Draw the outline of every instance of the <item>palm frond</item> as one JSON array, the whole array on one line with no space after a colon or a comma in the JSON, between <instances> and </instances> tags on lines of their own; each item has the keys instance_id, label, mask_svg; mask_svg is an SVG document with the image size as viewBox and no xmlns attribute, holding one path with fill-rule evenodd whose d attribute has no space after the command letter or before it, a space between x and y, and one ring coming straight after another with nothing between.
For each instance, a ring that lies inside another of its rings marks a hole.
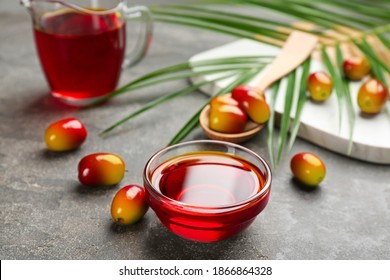
<instances>
[{"instance_id":1,"label":"palm frond","mask_svg":"<svg viewBox=\"0 0 390 280\"><path fill-rule=\"evenodd\" d=\"M373 75L388 86L390 70L390 41L388 36L390 32L389 1L344 0L274 0L215 0L211 1L200 1L200 5L155 5L150 7L155 21L202 29L257 41L281 47L292 31L297 30L313 34L319 37L320 43L316 50L334 81L339 114L339 123L341 128L343 109L347 110L349 137L348 153L351 152L356 113L354 109L349 84L341 72L341 65L344 58L352 54L360 53L366 56L371 63ZM126 92L175 80L214 73L225 75L238 71L237 80L216 94L228 93L232 87L253 76L270 60L264 57L236 57L211 60L193 64L188 62L167 67L147 74L123 86L100 101L105 100ZM274 143L275 121L275 107L280 82L275 83L270 101L271 116L267 126L268 135L267 140L271 163L276 165L282 157L290 130L290 137L286 153L291 150L299 129L300 117L306 101L306 82L310 69L310 59L301 66L302 74L298 91L294 92L296 71L289 75L285 101L275 159ZM126 117L129 119L164 102L198 88L197 84L162 97L148 104ZM172 140L170 144L176 143L182 140L197 126L200 109L190 119ZM266 10L273 14L278 14L278 17L261 18L257 16L257 11ZM294 94L298 94L293 122L290 126L290 116ZM341 44L354 51L345 54ZM245 8L243 9L230 9L233 5ZM250 12L245 13L247 7Z\"/></svg>"},{"instance_id":2,"label":"palm frond","mask_svg":"<svg viewBox=\"0 0 390 280\"><path fill-rule=\"evenodd\" d=\"M215 83L221 80L223 80L237 75L240 72L231 72L233 73L223 75L223 76L218 78L198 83L191 86L186 87L175 92L165 95L150 102L146 104L139 109L133 112L127 116L123 118L104 130L99 135L102 136L135 117L149 110L170 100L176 97L191 93L197 90L206 85Z\"/></svg>"},{"instance_id":3,"label":"palm frond","mask_svg":"<svg viewBox=\"0 0 390 280\"><path fill-rule=\"evenodd\" d=\"M98 103L126 92L174 80L199 76L210 74L220 74L217 78L195 84L166 95L148 103L115 123L109 127L103 130L100 134L102 136L128 121L141 114L176 97L193 92L208 84L212 84L219 81L236 75L239 73L256 70L260 71L272 57L268 56L241 56L219 59L211 59L181 63L163 68L142 76L128 83L107 96L99 100Z\"/></svg>"},{"instance_id":4,"label":"palm frond","mask_svg":"<svg viewBox=\"0 0 390 280\"><path fill-rule=\"evenodd\" d=\"M270 109L271 111L269 120L267 124L267 143L270 160L271 166L274 167L276 166L275 162L274 145L274 140L275 120L275 116L276 112L275 109L276 101L278 96L280 85L280 81L278 81L273 85L272 90L272 92L270 104Z\"/></svg>"},{"instance_id":5,"label":"palm frond","mask_svg":"<svg viewBox=\"0 0 390 280\"><path fill-rule=\"evenodd\" d=\"M348 80L344 78L343 80L342 78L344 96L346 101L349 124L348 130L349 128L349 142L347 152L348 156L352 153L353 141L354 126L355 120L355 114L353 106L353 103L351 95L349 88L349 84ZM342 69L343 59L344 61L343 56L340 45L336 45L336 55L337 69ZM341 71L339 71L339 75L341 75Z\"/></svg>"},{"instance_id":6,"label":"palm frond","mask_svg":"<svg viewBox=\"0 0 390 280\"><path fill-rule=\"evenodd\" d=\"M343 104L345 102L343 101L344 91L342 79L340 72L336 66L332 63L326 48L322 48L321 51L322 58L327 69L334 82L335 91L337 96L338 105L339 117L339 129L341 129Z\"/></svg>"},{"instance_id":7,"label":"palm frond","mask_svg":"<svg viewBox=\"0 0 390 280\"><path fill-rule=\"evenodd\" d=\"M275 164L278 165L281 159L285 145L286 140L288 135L290 119L290 115L292 106L295 87L296 71L293 71L288 75L287 88L284 101L284 108L281 122L279 135L277 156Z\"/></svg>"},{"instance_id":8,"label":"palm frond","mask_svg":"<svg viewBox=\"0 0 390 280\"><path fill-rule=\"evenodd\" d=\"M241 56L237 57L211 59L194 62L186 62L173 65L160 69L144 75L124 85L113 92L97 100L93 105L101 103L107 100L124 93L161 83L186 78L202 75L211 71L216 70L216 72L214 73L245 68L251 68L259 64L264 64L272 57L268 56ZM193 71L193 69L197 69L197 71Z\"/></svg>"},{"instance_id":9,"label":"palm frond","mask_svg":"<svg viewBox=\"0 0 390 280\"><path fill-rule=\"evenodd\" d=\"M300 119L304 105L307 99L306 88L307 90L307 80L309 76L310 67L311 63L311 57L309 57L304 63L302 67L301 82L300 80L299 93L296 108L294 119L291 128L290 132L291 131L289 143L287 152L288 154L291 150L295 141L300 125Z\"/></svg>"},{"instance_id":10,"label":"palm frond","mask_svg":"<svg viewBox=\"0 0 390 280\"><path fill-rule=\"evenodd\" d=\"M213 31L244 38L262 41L262 38L267 38L267 43L271 43L275 40L274 44L280 46L287 37L287 34L282 34L274 27L270 29L270 24L276 25L278 22L266 21L257 21L256 18L248 16L238 16L234 13L230 13L226 12L222 13L212 10L204 8L196 7L189 9L188 6L175 6L152 7L152 11L154 15L154 20L168 23L179 24Z\"/></svg>"}]
</instances>

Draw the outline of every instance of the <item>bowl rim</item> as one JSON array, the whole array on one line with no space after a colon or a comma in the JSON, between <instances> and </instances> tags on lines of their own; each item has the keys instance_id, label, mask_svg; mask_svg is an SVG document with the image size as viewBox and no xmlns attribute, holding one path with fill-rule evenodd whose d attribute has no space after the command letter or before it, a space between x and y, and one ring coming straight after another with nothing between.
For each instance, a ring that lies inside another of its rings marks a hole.
<instances>
[{"instance_id":1,"label":"bowl rim","mask_svg":"<svg viewBox=\"0 0 390 280\"><path fill-rule=\"evenodd\" d=\"M230 210L244 207L257 201L268 193L270 189L272 180L272 172L267 162L259 155L253 151L247 148L237 144L229 142L217 140L192 140L165 147L154 154L150 158L147 162L144 169L143 174L144 181L146 189L151 192L152 195L157 196L161 201L161 199L172 205L188 210L193 209L202 210L202 212L206 212L215 213L212 211L218 210L222 211L223 210L227 211ZM157 190L149 179L148 173L149 173L151 163L159 156L163 153L167 151L175 149L184 146L195 145L198 144L213 144L222 145L238 149L250 154L259 160L265 169L266 179L265 183L263 187L259 192L252 196L244 200L234 203L224 205L210 206L204 206L186 203L175 200L163 194Z\"/></svg>"}]
</instances>

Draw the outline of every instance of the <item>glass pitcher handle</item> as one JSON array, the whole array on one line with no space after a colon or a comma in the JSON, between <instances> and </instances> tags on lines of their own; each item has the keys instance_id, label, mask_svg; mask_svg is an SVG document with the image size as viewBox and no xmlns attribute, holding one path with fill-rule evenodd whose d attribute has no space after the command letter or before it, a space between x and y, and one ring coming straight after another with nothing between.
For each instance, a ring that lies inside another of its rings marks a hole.
<instances>
[{"instance_id":1,"label":"glass pitcher handle","mask_svg":"<svg viewBox=\"0 0 390 280\"><path fill-rule=\"evenodd\" d=\"M122 67L124 68L129 67L138 63L146 54L148 50L150 43L152 39L153 25L152 17L150 12L148 8L144 6L137 6L133 7L124 7L123 13L125 18L127 22L128 21L138 18L142 19L141 25L141 29L139 33L138 37L136 41L136 44L131 54L127 54L123 63Z\"/></svg>"}]
</instances>

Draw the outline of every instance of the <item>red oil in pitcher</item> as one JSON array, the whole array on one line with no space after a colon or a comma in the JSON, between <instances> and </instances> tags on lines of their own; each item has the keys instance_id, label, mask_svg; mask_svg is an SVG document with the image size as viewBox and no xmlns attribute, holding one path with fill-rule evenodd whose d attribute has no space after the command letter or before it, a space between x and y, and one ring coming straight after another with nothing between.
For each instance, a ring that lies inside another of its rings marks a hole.
<instances>
[{"instance_id":1,"label":"red oil in pitcher","mask_svg":"<svg viewBox=\"0 0 390 280\"><path fill-rule=\"evenodd\" d=\"M42 67L45 73L53 95L57 98L74 101L94 98L107 94L115 89L119 79L126 48L125 24L119 13L101 14L88 14L66 9L62 9L52 12L47 12L40 18L40 22L34 28L36 44Z\"/></svg>"}]
</instances>

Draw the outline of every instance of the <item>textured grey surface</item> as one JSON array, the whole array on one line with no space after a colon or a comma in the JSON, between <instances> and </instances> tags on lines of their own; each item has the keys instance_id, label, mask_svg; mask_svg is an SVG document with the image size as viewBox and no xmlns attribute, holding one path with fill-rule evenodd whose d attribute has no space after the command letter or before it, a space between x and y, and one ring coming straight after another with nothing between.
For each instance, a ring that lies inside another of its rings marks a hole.
<instances>
[{"instance_id":1,"label":"textured grey surface","mask_svg":"<svg viewBox=\"0 0 390 280\"><path fill-rule=\"evenodd\" d=\"M109 210L112 197L121 186L132 183L142 183L141 173L144 165L149 156L167 144L169 140L207 98L200 93L194 92L146 113L104 139L97 137L98 132L123 116L156 97L185 85L185 80L128 94L92 110L77 111L56 104L48 95L48 90L35 54L29 18L23 11L0 12L0 139L0 259L389 259L390 245L390 167L364 163L335 154L300 140L296 142L293 152L307 150L318 154L327 163L328 175L321 187L311 192L300 189L292 179L289 167L289 157L274 173L270 204L248 230L233 238L219 243L201 244L184 240L168 232L159 222L151 209L141 222L131 227L122 228L111 223ZM122 82L157 68L185 60L198 52L229 42L232 38L201 31L157 24L154 41L148 57L139 66L125 71L122 76ZM117 153L127 161L128 173L120 185L113 188L93 189L80 186L77 181L76 167L81 157L90 153L104 151ZM58 154L46 151L43 141L43 132L49 123L68 116L78 117L85 123L89 131L87 142L80 149L70 153ZM243 145L268 158L264 132ZM203 139L203 133L198 128L187 139Z\"/></svg>"}]
</instances>

